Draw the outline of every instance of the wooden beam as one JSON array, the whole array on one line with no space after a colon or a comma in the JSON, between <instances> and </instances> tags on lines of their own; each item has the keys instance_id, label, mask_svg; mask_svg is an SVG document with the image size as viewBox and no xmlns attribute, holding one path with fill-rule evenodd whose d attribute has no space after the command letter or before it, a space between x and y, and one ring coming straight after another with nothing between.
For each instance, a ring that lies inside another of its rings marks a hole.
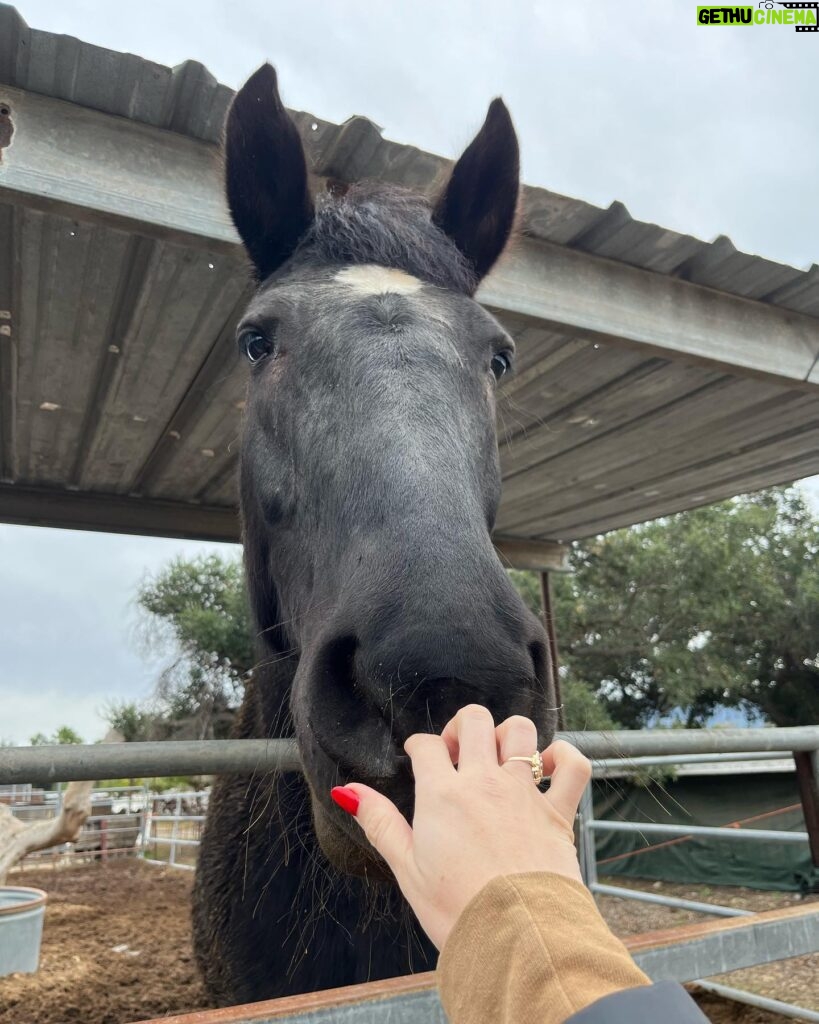
<instances>
[{"instance_id":1,"label":"wooden beam","mask_svg":"<svg viewBox=\"0 0 819 1024\"><path fill-rule=\"evenodd\" d=\"M819 319L737 296L539 240L528 239L504 258L478 291L478 298L490 308L527 315L553 328L591 340L624 345L641 352L727 370L733 374L766 377L815 390L819 385Z\"/></svg>"},{"instance_id":2,"label":"wooden beam","mask_svg":"<svg viewBox=\"0 0 819 1024\"><path fill-rule=\"evenodd\" d=\"M60 528L226 542L240 542L240 525L237 509L227 506L211 506L189 502L177 502L141 497L0 484L0 522ZM504 537L494 539L499 556L507 568L569 572L567 547L548 541L535 541Z\"/></svg>"},{"instance_id":3,"label":"wooden beam","mask_svg":"<svg viewBox=\"0 0 819 1024\"><path fill-rule=\"evenodd\" d=\"M648 354L724 368L735 374L764 376L812 390L819 388L819 319L531 238L525 238L485 281L477 297L501 313L523 314L567 333L628 346ZM44 210L54 210L82 219L113 224L146 235L172 239L200 249L235 253L238 241L224 204L218 148L212 144L8 86L0 86L0 98L10 106L15 129L12 145L5 150L0 168L0 199Z\"/></svg>"},{"instance_id":4,"label":"wooden beam","mask_svg":"<svg viewBox=\"0 0 819 1024\"><path fill-rule=\"evenodd\" d=\"M4 150L0 171L0 200L13 201L37 209L117 226L145 236L168 239L199 248L235 254L239 243L224 201L218 147L213 144L73 104L0 84L0 98L10 109L14 127L13 144Z\"/></svg>"},{"instance_id":5,"label":"wooden beam","mask_svg":"<svg viewBox=\"0 0 819 1024\"><path fill-rule=\"evenodd\" d=\"M571 571L569 560L569 548L565 545L547 540L536 540L525 538L518 538L507 535L495 535L492 540L506 568L542 572L554 572L567 573Z\"/></svg>"},{"instance_id":6,"label":"wooden beam","mask_svg":"<svg viewBox=\"0 0 819 1024\"><path fill-rule=\"evenodd\" d=\"M239 542L240 529L237 511L229 507L216 507L190 503L56 489L19 487L14 485L0 485L0 522L105 532L228 542Z\"/></svg>"}]
</instances>

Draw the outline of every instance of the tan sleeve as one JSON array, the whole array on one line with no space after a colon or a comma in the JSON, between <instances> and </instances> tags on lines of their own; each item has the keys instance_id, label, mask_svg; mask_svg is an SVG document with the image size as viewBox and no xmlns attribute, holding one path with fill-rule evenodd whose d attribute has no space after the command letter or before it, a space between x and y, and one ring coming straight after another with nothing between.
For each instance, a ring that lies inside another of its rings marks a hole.
<instances>
[{"instance_id":1,"label":"tan sleeve","mask_svg":"<svg viewBox=\"0 0 819 1024\"><path fill-rule=\"evenodd\" d=\"M560 1024L593 1002L622 989L652 984L604 922L589 891L580 883L552 873L531 873L495 878L468 904L447 940L440 957L437 972L440 997L451 1024L518 1024L527 1020L539 1024Z\"/></svg>"}]
</instances>

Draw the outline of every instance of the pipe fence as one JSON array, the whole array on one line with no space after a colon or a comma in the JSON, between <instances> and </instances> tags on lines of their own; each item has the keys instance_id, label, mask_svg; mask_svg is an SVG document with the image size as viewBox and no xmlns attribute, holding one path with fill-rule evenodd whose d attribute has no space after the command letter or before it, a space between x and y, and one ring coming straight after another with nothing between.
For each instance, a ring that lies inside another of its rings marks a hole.
<instances>
[{"instance_id":1,"label":"pipe fence","mask_svg":"<svg viewBox=\"0 0 819 1024\"><path fill-rule=\"evenodd\" d=\"M678 825L664 825L594 819L591 782L582 797L578 815L578 846L584 881L594 894L630 899L725 917L751 916L749 911L599 883L595 836L603 830L669 836L697 836L745 842L774 840L789 843L810 843L815 865L819 866L819 725L792 728L685 730L562 733L557 735L575 745L595 763L595 777L605 777L613 770L636 773L651 766L743 760L764 760L791 754L794 758L807 832ZM265 740L192 741L0 749L0 786L10 787L105 778L140 778L207 775L227 773L252 774L302 770L293 740ZM206 814L208 796L201 792L150 794L147 787L124 787L141 791L142 799L134 848L149 862L191 871ZM96 849L96 855L107 855L116 814L93 814L86 825L109 835ZM777 1011L812 1021L817 1016L806 1009L777 1002ZM734 999L753 1003L754 995L730 989ZM703 988L717 989L712 982L701 981Z\"/></svg>"},{"instance_id":2,"label":"pipe fence","mask_svg":"<svg viewBox=\"0 0 819 1024\"><path fill-rule=\"evenodd\" d=\"M169 792L154 800L146 826L144 858L148 863L186 870L194 870L209 799L209 790L182 792ZM167 857L159 856L167 852Z\"/></svg>"},{"instance_id":3,"label":"pipe fence","mask_svg":"<svg viewBox=\"0 0 819 1024\"><path fill-rule=\"evenodd\" d=\"M208 805L209 790L156 793L145 784L137 786L113 786L95 789L91 796L91 813L83 825L75 841L31 852L17 865L18 869L96 859L103 861L117 857L139 857L147 862L185 869L193 869ZM46 792L29 787L2 796L13 816L26 823L57 817L62 809L63 788L61 783L56 791Z\"/></svg>"},{"instance_id":4,"label":"pipe fence","mask_svg":"<svg viewBox=\"0 0 819 1024\"><path fill-rule=\"evenodd\" d=\"M37 784L110 778L140 778L302 770L294 740L279 739L261 740L243 740L169 741L164 742L0 748L0 785ZM556 736L572 743L592 760L699 754L726 754L768 752L816 752L819 748L819 726L772 729L657 730L610 732L563 732Z\"/></svg>"},{"instance_id":5,"label":"pipe fence","mask_svg":"<svg viewBox=\"0 0 819 1024\"><path fill-rule=\"evenodd\" d=\"M661 836L714 838L745 842L810 843L815 866L819 866L819 742L819 726L800 729L725 730L734 733L721 756L713 752L712 740L719 740L721 731L716 729L701 750L694 734L679 744L672 739L664 741L675 749L662 751L662 744L653 745L653 750L647 752L641 740L632 747L641 752L635 757L604 758L596 762L593 777L583 794L578 811L578 844L583 880L594 895L628 899L722 917L754 917L752 912L722 905L696 901L599 882L595 837L601 831ZM794 755L794 768L799 776L801 798L808 831L788 831L737 827L733 825L718 827L679 825L596 819L593 806L593 779L610 777L612 770L637 772L655 766L714 763L726 760L762 761L778 758L782 751ZM705 979L695 982L703 989L736 1001L803 1020L819 1021L819 1014L800 1006L760 997L746 991L722 986ZM760 951L760 958L777 959L780 954ZM788 748L785 743L804 742L804 746ZM629 744L625 735L621 754Z\"/></svg>"}]
</instances>

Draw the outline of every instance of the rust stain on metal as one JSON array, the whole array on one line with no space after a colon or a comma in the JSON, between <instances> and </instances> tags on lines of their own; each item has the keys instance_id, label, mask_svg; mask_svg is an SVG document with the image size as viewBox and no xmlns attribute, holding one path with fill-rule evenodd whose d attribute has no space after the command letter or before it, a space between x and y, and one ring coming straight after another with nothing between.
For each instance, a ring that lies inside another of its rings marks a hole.
<instances>
[{"instance_id":1,"label":"rust stain on metal","mask_svg":"<svg viewBox=\"0 0 819 1024\"><path fill-rule=\"evenodd\" d=\"M10 106L7 102L0 100L0 163L2 163L4 149L10 146L14 132L14 124L12 118L12 112Z\"/></svg>"},{"instance_id":2,"label":"rust stain on metal","mask_svg":"<svg viewBox=\"0 0 819 1024\"><path fill-rule=\"evenodd\" d=\"M157 1018L139 1024L250 1024L255 1021L269 1022L314 1011L330 1009L341 1009L370 1001L374 1002L425 991L434 988L436 984L435 972L427 972L413 975L354 985L317 992L213 1010L198 1011L180 1016Z\"/></svg>"}]
</instances>

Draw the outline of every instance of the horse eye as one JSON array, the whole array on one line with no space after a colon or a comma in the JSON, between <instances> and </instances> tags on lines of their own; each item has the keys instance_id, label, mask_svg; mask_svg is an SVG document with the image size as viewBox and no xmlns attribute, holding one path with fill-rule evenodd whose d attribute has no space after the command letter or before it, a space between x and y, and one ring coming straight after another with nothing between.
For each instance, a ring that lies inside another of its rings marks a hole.
<instances>
[{"instance_id":1,"label":"horse eye","mask_svg":"<svg viewBox=\"0 0 819 1024\"><path fill-rule=\"evenodd\" d=\"M511 359L507 353L497 353L492 359L491 364L491 369L497 381L501 379L507 371L511 369Z\"/></svg>"},{"instance_id":2,"label":"horse eye","mask_svg":"<svg viewBox=\"0 0 819 1024\"><path fill-rule=\"evenodd\" d=\"M256 330L249 329L242 332L239 337L239 346L241 350L250 363L256 363L270 354L273 349L273 342L265 336Z\"/></svg>"}]
</instances>

